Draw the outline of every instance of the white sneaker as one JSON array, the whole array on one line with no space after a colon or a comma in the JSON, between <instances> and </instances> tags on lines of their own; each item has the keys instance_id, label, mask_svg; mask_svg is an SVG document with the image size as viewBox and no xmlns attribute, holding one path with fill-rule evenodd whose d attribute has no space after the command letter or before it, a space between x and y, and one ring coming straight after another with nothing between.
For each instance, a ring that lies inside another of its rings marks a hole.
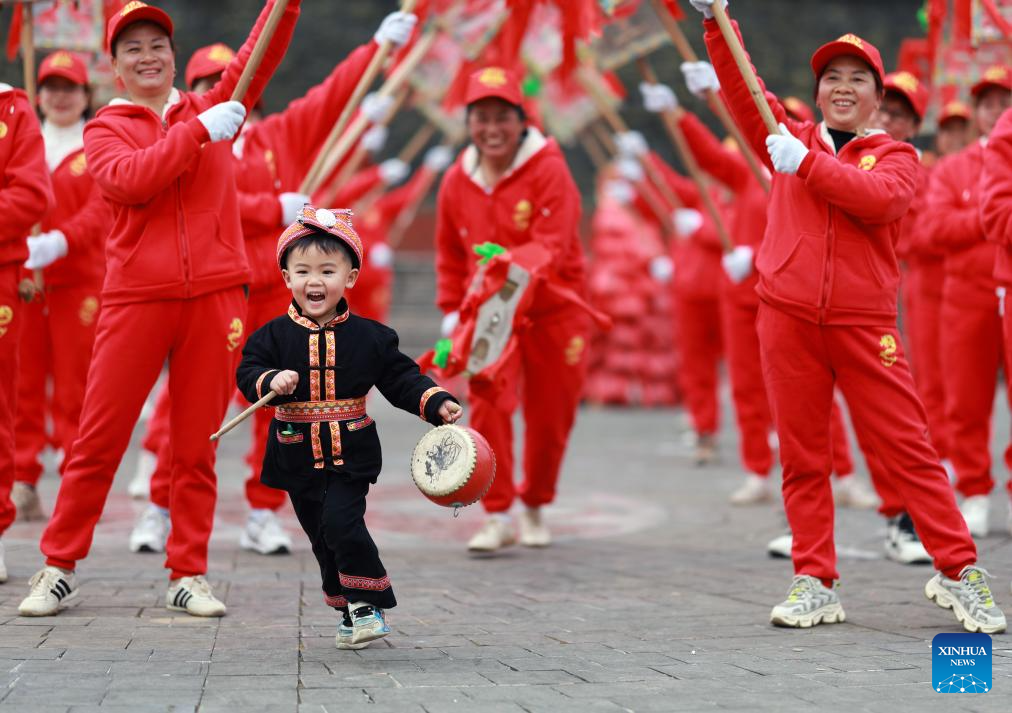
<instances>
[{"instance_id":1,"label":"white sneaker","mask_svg":"<svg viewBox=\"0 0 1012 713\"><path fill-rule=\"evenodd\" d=\"M826 587L817 578L807 575L795 575L786 600L774 607L771 612L770 622L777 626L797 628L808 628L821 624L842 623L847 618L835 590Z\"/></svg>"},{"instance_id":2,"label":"white sneaker","mask_svg":"<svg viewBox=\"0 0 1012 713\"><path fill-rule=\"evenodd\" d=\"M934 601L938 606L952 610L956 618L967 631L991 634L1001 633L1006 630L1007 624L1005 615L995 602L987 582L990 575L987 571L974 565L963 567L959 580L952 580L938 572L925 586L925 594L928 599Z\"/></svg>"},{"instance_id":3,"label":"white sneaker","mask_svg":"<svg viewBox=\"0 0 1012 713\"><path fill-rule=\"evenodd\" d=\"M787 559L791 559L792 553L793 537L791 531L789 531L776 537L769 541L767 545L767 552L770 557Z\"/></svg>"},{"instance_id":4,"label":"white sneaker","mask_svg":"<svg viewBox=\"0 0 1012 713\"><path fill-rule=\"evenodd\" d=\"M984 495L966 497L959 508L970 533L974 537L984 537L988 535L989 529L989 495Z\"/></svg>"},{"instance_id":5,"label":"white sneaker","mask_svg":"<svg viewBox=\"0 0 1012 713\"><path fill-rule=\"evenodd\" d=\"M4 557L5 553L4 543L0 542L0 584L5 583L8 578L8 574L6 566Z\"/></svg>"},{"instance_id":6,"label":"white sneaker","mask_svg":"<svg viewBox=\"0 0 1012 713\"><path fill-rule=\"evenodd\" d=\"M540 508L525 508L519 517L520 543L528 547L547 547L551 542L551 535L542 518L542 512Z\"/></svg>"},{"instance_id":7,"label":"white sneaker","mask_svg":"<svg viewBox=\"0 0 1012 713\"><path fill-rule=\"evenodd\" d=\"M873 509L879 507L879 500L876 494L856 476L851 475L836 479L834 490L834 501L838 507L846 507L856 509Z\"/></svg>"},{"instance_id":8,"label":"white sneaker","mask_svg":"<svg viewBox=\"0 0 1012 713\"><path fill-rule=\"evenodd\" d=\"M23 616L48 616L57 614L67 603L75 599L79 592L75 574L73 572L67 573L57 567L47 566L32 576L29 582L31 588L28 596L19 604L18 611Z\"/></svg>"},{"instance_id":9,"label":"white sneaker","mask_svg":"<svg viewBox=\"0 0 1012 713\"><path fill-rule=\"evenodd\" d=\"M150 484L151 478L157 466L157 455L145 449L141 449L136 468L135 474L129 483L127 489L131 498L146 500L150 497Z\"/></svg>"},{"instance_id":10,"label":"white sneaker","mask_svg":"<svg viewBox=\"0 0 1012 713\"><path fill-rule=\"evenodd\" d=\"M15 520L23 522L38 521L48 519L42 509L40 499L36 489L27 483L15 481L10 492L10 498L17 511Z\"/></svg>"},{"instance_id":11,"label":"white sneaker","mask_svg":"<svg viewBox=\"0 0 1012 713\"><path fill-rule=\"evenodd\" d=\"M768 479L754 474L748 474L741 486L730 495L729 500L732 505L741 506L755 505L772 501L773 495Z\"/></svg>"},{"instance_id":12,"label":"white sneaker","mask_svg":"<svg viewBox=\"0 0 1012 713\"><path fill-rule=\"evenodd\" d=\"M492 515L471 539L468 544L468 550L478 552L494 552L504 547L514 545L516 541L512 520L509 516L502 516Z\"/></svg>"},{"instance_id":13,"label":"white sneaker","mask_svg":"<svg viewBox=\"0 0 1012 713\"><path fill-rule=\"evenodd\" d=\"M367 643L386 636L390 634L390 630L385 620L385 615L383 610L365 602L349 603L350 618L352 623L352 631L351 644L356 645Z\"/></svg>"},{"instance_id":14,"label":"white sneaker","mask_svg":"<svg viewBox=\"0 0 1012 713\"><path fill-rule=\"evenodd\" d=\"M138 519L131 533L129 540L129 548L131 552L164 553L171 526L171 522L168 511L154 504L149 504Z\"/></svg>"},{"instance_id":15,"label":"white sneaker","mask_svg":"<svg viewBox=\"0 0 1012 713\"><path fill-rule=\"evenodd\" d=\"M226 614L226 606L214 596L210 586L203 575L184 577L171 581L166 594L166 608L175 611L183 611L194 616L207 617L220 617Z\"/></svg>"},{"instance_id":16,"label":"white sneaker","mask_svg":"<svg viewBox=\"0 0 1012 713\"><path fill-rule=\"evenodd\" d=\"M885 551L888 558L902 564L929 564L934 560L926 550L917 534L910 517L906 512L890 520L888 524L885 545Z\"/></svg>"},{"instance_id":17,"label":"white sneaker","mask_svg":"<svg viewBox=\"0 0 1012 713\"><path fill-rule=\"evenodd\" d=\"M264 555L277 554L287 554L291 552L292 546L292 539L283 528L275 513L267 509L255 509L250 512L245 528L240 537L240 545L242 549L254 551Z\"/></svg>"}]
</instances>

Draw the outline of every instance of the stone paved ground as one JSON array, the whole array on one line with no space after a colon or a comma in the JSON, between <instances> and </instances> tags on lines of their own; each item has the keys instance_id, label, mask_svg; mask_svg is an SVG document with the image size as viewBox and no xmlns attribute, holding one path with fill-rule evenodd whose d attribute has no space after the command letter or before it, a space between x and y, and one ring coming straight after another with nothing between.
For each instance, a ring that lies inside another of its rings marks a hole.
<instances>
[{"instance_id":1,"label":"stone paved ground","mask_svg":"<svg viewBox=\"0 0 1012 713\"><path fill-rule=\"evenodd\" d=\"M55 618L22 619L15 612L28 578L39 566L38 525L15 525L5 537L12 580L0 587L0 711L54 712L147 711L451 712L783 711L799 707L854 711L948 711L956 702L932 692L930 640L937 633L959 631L951 615L925 600L921 590L930 570L896 565L879 557L884 524L871 512L842 511L837 519L847 623L804 631L775 630L766 623L770 606L782 599L791 575L789 563L767 559L763 545L781 527L773 508L733 509L724 500L737 481L732 434L725 428L721 465L705 470L694 469L676 435L676 416L666 411L584 410L579 418L556 506L548 514L559 540L547 551L515 549L493 558L470 558L461 546L481 516L473 507L456 518L418 496L405 472L408 453L425 425L378 402L371 405L384 439L387 469L370 502L370 519L402 604L389 615L394 635L369 649L348 653L333 649L336 617L321 601L316 565L302 540L291 557L264 557L242 552L236 544L244 513L242 492L244 429L225 440L220 461L219 523L211 546L211 580L230 610L222 620L202 620L167 612L162 606L165 584L160 556L128 554L125 542L137 507L124 492L138 453L132 448L120 471L91 556L79 567L83 594L78 604ZM994 637L994 692L958 700L963 711L1008 711L1012 706L1012 638ZM996 594L1012 613L1012 540L1004 531L982 541L983 562L995 573ZM1002 523L1005 508L996 492L992 516ZM48 475L42 489L51 504L56 480ZM1004 414L997 432L1008 433Z\"/></svg>"}]
</instances>

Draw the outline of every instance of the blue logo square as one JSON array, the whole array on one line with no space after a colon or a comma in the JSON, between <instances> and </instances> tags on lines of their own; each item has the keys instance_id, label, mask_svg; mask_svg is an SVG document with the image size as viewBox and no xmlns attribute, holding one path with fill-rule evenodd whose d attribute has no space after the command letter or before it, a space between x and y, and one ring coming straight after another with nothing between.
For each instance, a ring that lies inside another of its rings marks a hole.
<instances>
[{"instance_id":1,"label":"blue logo square","mask_svg":"<svg viewBox=\"0 0 1012 713\"><path fill-rule=\"evenodd\" d=\"M932 641L932 685L936 692L945 693L982 693L991 691L993 681L992 666L992 641L990 635L978 633L970 633L958 634L947 633L936 635Z\"/></svg>"}]
</instances>

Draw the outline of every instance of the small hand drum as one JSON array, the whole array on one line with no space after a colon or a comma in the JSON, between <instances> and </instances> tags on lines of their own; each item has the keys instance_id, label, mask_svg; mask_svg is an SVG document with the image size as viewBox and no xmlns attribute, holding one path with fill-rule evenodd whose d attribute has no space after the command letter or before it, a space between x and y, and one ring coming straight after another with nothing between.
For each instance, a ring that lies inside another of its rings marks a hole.
<instances>
[{"instance_id":1,"label":"small hand drum","mask_svg":"<svg viewBox=\"0 0 1012 713\"><path fill-rule=\"evenodd\" d=\"M414 449L411 461L411 474L416 485L425 496L439 505L455 508L467 506L481 499L488 490L495 476L495 459L493 451L485 438L472 428L454 425L442 425L431 430L422 437Z\"/></svg>"}]
</instances>

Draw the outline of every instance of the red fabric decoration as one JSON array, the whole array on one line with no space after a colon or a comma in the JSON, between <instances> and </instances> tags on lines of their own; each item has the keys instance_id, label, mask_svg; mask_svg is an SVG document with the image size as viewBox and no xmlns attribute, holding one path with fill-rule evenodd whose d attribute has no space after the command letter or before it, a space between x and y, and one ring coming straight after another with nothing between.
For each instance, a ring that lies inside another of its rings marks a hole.
<instances>
[{"instance_id":1,"label":"red fabric decoration","mask_svg":"<svg viewBox=\"0 0 1012 713\"><path fill-rule=\"evenodd\" d=\"M1006 20L994 2L994 0L980 0L981 4L991 20L1008 40L1012 40L1012 23Z\"/></svg>"},{"instance_id":2,"label":"red fabric decoration","mask_svg":"<svg viewBox=\"0 0 1012 713\"><path fill-rule=\"evenodd\" d=\"M685 19L685 15L683 11L676 0L664 0L664 3L672 17L676 20L680 21Z\"/></svg>"},{"instance_id":3,"label":"red fabric decoration","mask_svg":"<svg viewBox=\"0 0 1012 713\"><path fill-rule=\"evenodd\" d=\"M19 51L21 38L23 11L23 5L20 3L14 6L13 13L8 35L6 53L8 61L15 60Z\"/></svg>"}]
</instances>

